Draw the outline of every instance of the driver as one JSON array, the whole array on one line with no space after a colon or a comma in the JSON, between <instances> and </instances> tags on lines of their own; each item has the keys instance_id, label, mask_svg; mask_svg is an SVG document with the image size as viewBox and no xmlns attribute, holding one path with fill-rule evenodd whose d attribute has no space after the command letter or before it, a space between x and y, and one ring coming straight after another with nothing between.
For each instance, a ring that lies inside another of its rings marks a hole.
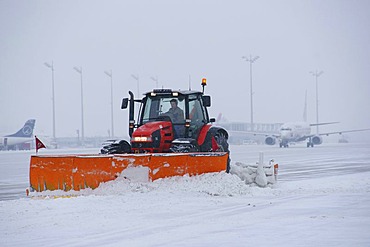
<instances>
[{"instance_id":1,"label":"driver","mask_svg":"<svg viewBox=\"0 0 370 247\"><path fill-rule=\"evenodd\" d=\"M178 107L178 100L176 99L172 99L171 101L170 99L171 108L163 115L166 115L170 117L173 124L174 132L174 139L185 136L184 135L184 126L183 124L185 120L184 115L184 113L182 109Z\"/></svg>"},{"instance_id":2,"label":"driver","mask_svg":"<svg viewBox=\"0 0 370 247\"><path fill-rule=\"evenodd\" d=\"M171 107L165 114L169 116L170 116L171 119L173 123L180 123L184 122L184 113L182 109L178 107L178 103L177 99L173 99L170 101Z\"/></svg>"}]
</instances>

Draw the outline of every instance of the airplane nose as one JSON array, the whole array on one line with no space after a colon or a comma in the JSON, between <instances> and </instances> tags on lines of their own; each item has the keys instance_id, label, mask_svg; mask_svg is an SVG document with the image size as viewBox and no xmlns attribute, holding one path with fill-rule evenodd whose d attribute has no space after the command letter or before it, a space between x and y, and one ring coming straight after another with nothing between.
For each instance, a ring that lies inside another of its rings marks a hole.
<instances>
[{"instance_id":1,"label":"airplane nose","mask_svg":"<svg viewBox=\"0 0 370 247\"><path fill-rule=\"evenodd\" d=\"M283 138L290 138L292 134L290 131L282 131L281 136Z\"/></svg>"}]
</instances>

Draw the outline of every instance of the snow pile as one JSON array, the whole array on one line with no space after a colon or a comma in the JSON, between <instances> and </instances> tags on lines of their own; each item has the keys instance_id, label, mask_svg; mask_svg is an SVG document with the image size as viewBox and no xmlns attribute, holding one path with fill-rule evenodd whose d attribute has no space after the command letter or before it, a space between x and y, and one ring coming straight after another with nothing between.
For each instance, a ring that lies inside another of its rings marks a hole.
<instances>
[{"instance_id":1,"label":"snow pile","mask_svg":"<svg viewBox=\"0 0 370 247\"><path fill-rule=\"evenodd\" d=\"M252 185L257 185L260 187L266 187L266 186L274 184L276 181L276 177L277 173L274 171L274 167L271 161L268 165L259 165L258 163L255 165L249 165L244 163L238 162L236 162L232 167L231 165L230 173L236 175L247 184Z\"/></svg>"},{"instance_id":2,"label":"snow pile","mask_svg":"<svg viewBox=\"0 0 370 247\"><path fill-rule=\"evenodd\" d=\"M217 173L209 173L196 176L179 176L168 178L158 179L152 182L143 181L127 178L127 173L123 173L115 180L100 184L99 187L94 190L90 189L86 189L79 191L69 191L67 192L59 190L54 191L32 192L29 196L36 198L60 198L76 196L101 195L125 195L131 193L195 193L205 194L213 196L232 196L245 195L250 193L249 187L241 180L239 176L233 174L229 174L225 172L221 172Z\"/></svg>"}]
</instances>

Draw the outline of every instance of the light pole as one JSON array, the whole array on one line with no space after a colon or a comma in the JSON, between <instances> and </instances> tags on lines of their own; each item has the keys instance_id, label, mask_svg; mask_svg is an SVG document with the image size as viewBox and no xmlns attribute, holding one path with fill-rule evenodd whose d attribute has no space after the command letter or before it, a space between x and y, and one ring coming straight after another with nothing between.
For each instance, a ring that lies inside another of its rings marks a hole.
<instances>
[{"instance_id":1,"label":"light pole","mask_svg":"<svg viewBox=\"0 0 370 247\"><path fill-rule=\"evenodd\" d=\"M138 92L140 92L139 85L139 75L135 75L133 74L131 75L133 79L134 78L137 82L137 90L138 98L140 93Z\"/></svg>"},{"instance_id":2,"label":"light pole","mask_svg":"<svg viewBox=\"0 0 370 247\"><path fill-rule=\"evenodd\" d=\"M53 62L52 60L51 64L50 64L46 62L43 64L47 67L51 69L52 73L52 106L53 114L52 112L53 116L53 141L55 142L56 137L55 130L55 102L54 85L54 69Z\"/></svg>"},{"instance_id":3,"label":"light pole","mask_svg":"<svg viewBox=\"0 0 370 247\"><path fill-rule=\"evenodd\" d=\"M317 69L315 72L311 71L311 75L315 77L316 87L316 125L317 123L316 128L316 132L318 135L319 131L319 121L318 104L319 100L318 99L318 77L322 75L323 73L323 71L319 71L318 73Z\"/></svg>"},{"instance_id":4,"label":"light pole","mask_svg":"<svg viewBox=\"0 0 370 247\"><path fill-rule=\"evenodd\" d=\"M108 71L103 72L109 77L110 77L111 85L111 137L114 137L114 126L113 109L113 83L112 74L112 70Z\"/></svg>"},{"instance_id":5,"label":"light pole","mask_svg":"<svg viewBox=\"0 0 370 247\"><path fill-rule=\"evenodd\" d=\"M249 58L245 56L242 57L245 61L250 63L250 96L251 114L251 130L253 133L254 129L253 114L253 94L252 77L252 64L260 57L258 56L252 57L252 55L250 55Z\"/></svg>"},{"instance_id":6,"label":"light pole","mask_svg":"<svg viewBox=\"0 0 370 247\"><path fill-rule=\"evenodd\" d=\"M78 73L80 74L81 86L81 141L83 145L84 143L84 121L83 104L83 80L82 71L82 67L74 67L74 70Z\"/></svg>"},{"instance_id":7,"label":"light pole","mask_svg":"<svg viewBox=\"0 0 370 247\"><path fill-rule=\"evenodd\" d=\"M158 88L158 82L159 84L158 77L158 76L154 77L151 77L149 78L156 82L156 88Z\"/></svg>"}]
</instances>

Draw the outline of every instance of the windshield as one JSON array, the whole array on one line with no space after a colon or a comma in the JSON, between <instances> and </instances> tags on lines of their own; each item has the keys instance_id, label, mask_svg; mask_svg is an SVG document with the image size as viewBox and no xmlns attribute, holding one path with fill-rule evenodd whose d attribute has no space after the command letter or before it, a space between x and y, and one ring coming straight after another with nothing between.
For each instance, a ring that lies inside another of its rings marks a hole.
<instances>
[{"instance_id":1,"label":"windshield","mask_svg":"<svg viewBox=\"0 0 370 247\"><path fill-rule=\"evenodd\" d=\"M169 117L173 123L185 123L185 117L184 113L185 107L185 102L184 98L176 97L166 97L160 96L162 97L148 97L145 103L143 111L142 120L142 124L152 121L156 121L161 119L161 118L165 119L165 117Z\"/></svg>"},{"instance_id":2,"label":"windshield","mask_svg":"<svg viewBox=\"0 0 370 247\"><path fill-rule=\"evenodd\" d=\"M202 105L200 101L200 96L194 95L190 95L189 98L189 118L190 118L192 123L201 122L201 123L205 123L207 118L206 112Z\"/></svg>"}]
</instances>

